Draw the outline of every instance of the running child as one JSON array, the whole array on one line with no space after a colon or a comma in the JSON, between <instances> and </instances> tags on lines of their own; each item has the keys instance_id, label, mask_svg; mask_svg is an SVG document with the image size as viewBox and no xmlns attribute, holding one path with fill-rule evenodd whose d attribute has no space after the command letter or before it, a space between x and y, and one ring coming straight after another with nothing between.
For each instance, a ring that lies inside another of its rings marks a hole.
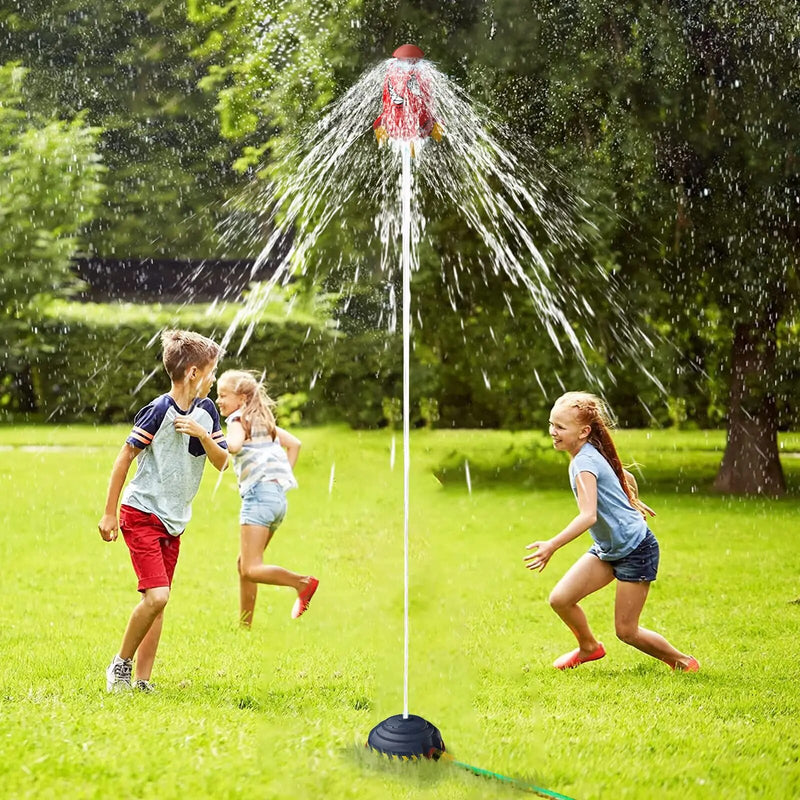
<instances>
[{"instance_id":1,"label":"running child","mask_svg":"<svg viewBox=\"0 0 800 800\"><path fill-rule=\"evenodd\" d=\"M263 554L272 537L284 518L287 510L286 491L298 487L293 472L301 446L300 440L277 426L273 411L274 405L261 382L251 372L230 370L220 376L217 386L217 403L222 414L226 416L228 449L232 456L242 502L240 517L240 554L237 562L240 579L240 622L243 627L251 627L259 583L292 587L298 594L291 613L292 618L298 618L306 611L319 583L315 577L292 572L282 567L263 564Z\"/></svg>"},{"instance_id":2,"label":"running child","mask_svg":"<svg viewBox=\"0 0 800 800\"><path fill-rule=\"evenodd\" d=\"M569 475L572 489L577 499L579 513L562 531L549 540L533 542L526 547L536 551L524 558L528 569L542 571L556 550L589 530L594 544L566 573L551 592L549 603L577 638L578 648L558 658L553 665L559 669L569 669L606 656L605 648L593 635L579 601L616 579L615 618L616 635L624 642L680 671L697 672L700 666L696 658L676 650L663 636L639 626L639 618L647 597L650 585L656 578L659 561L659 544L645 522L646 515L655 516L654 512L638 499L638 491L633 476L624 470L609 431L610 417L602 401L589 393L569 392L559 398L551 410L549 431L555 449L569 453Z\"/></svg>"},{"instance_id":3,"label":"running child","mask_svg":"<svg viewBox=\"0 0 800 800\"><path fill-rule=\"evenodd\" d=\"M112 468L104 513L97 527L104 541L114 542L121 528L137 578L141 600L132 612L118 652L106 671L107 691L136 689L151 692L150 678L162 630L164 609L168 601L183 532L191 516L191 503L197 492L207 457L220 472L227 464L226 446L217 409L207 395L214 382L220 347L210 339L190 331L169 330L162 333L163 363L171 382L171 391L156 398L135 415L133 427ZM117 509L123 487L133 460L139 457L135 475L124 491L118 517ZM136 660L135 679L132 684L133 656Z\"/></svg>"}]
</instances>

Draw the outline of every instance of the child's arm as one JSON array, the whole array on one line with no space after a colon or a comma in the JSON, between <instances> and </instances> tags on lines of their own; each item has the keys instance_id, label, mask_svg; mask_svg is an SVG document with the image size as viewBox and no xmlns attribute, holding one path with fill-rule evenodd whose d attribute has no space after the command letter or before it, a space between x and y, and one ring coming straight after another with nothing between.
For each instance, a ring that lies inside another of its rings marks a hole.
<instances>
[{"instance_id":1,"label":"child's arm","mask_svg":"<svg viewBox=\"0 0 800 800\"><path fill-rule=\"evenodd\" d=\"M238 420L233 420L227 424L226 437L229 452L233 454L238 453L242 448L246 437L244 428Z\"/></svg>"},{"instance_id":2,"label":"child's arm","mask_svg":"<svg viewBox=\"0 0 800 800\"><path fill-rule=\"evenodd\" d=\"M118 537L119 526L117 513L119 500L130 466L140 450L126 442L122 447L113 465L110 477L104 513L98 525L99 532L104 541L115 541Z\"/></svg>"},{"instance_id":3,"label":"child's arm","mask_svg":"<svg viewBox=\"0 0 800 800\"><path fill-rule=\"evenodd\" d=\"M226 468L228 461L228 451L215 442L212 436L200 423L188 416L183 415L179 415L175 417L174 426L179 433L184 433L199 439L210 461L218 471L222 471Z\"/></svg>"},{"instance_id":4,"label":"child's arm","mask_svg":"<svg viewBox=\"0 0 800 800\"><path fill-rule=\"evenodd\" d=\"M537 541L528 545L526 549L537 549L534 553L524 557L528 569L542 571L556 550L581 535L596 522L597 514L597 481L595 475L589 472L579 472L576 479L579 513L562 531L551 539L546 541Z\"/></svg>"},{"instance_id":5,"label":"child's arm","mask_svg":"<svg viewBox=\"0 0 800 800\"><path fill-rule=\"evenodd\" d=\"M276 429L279 443L285 448L290 465L293 470L297 461L302 443L299 439L285 430L278 427Z\"/></svg>"}]
</instances>

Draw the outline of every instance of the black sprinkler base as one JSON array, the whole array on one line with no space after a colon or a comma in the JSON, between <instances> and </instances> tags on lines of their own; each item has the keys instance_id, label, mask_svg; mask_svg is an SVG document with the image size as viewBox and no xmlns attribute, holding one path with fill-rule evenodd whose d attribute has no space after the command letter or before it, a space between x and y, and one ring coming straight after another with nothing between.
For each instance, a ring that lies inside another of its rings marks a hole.
<instances>
[{"instance_id":1,"label":"black sprinkler base","mask_svg":"<svg viewBox=\"0 0 800 800\"><path fill-rule=\"evenodd\" d=\"M373 750L388 756L405 760L421 758L430 758L437 759L446 749L439 730L424 718L412 714L405 718L401 715L394 715L384 720L372 729L368 737L367 746Z\"/></svg>"}]
</instances>

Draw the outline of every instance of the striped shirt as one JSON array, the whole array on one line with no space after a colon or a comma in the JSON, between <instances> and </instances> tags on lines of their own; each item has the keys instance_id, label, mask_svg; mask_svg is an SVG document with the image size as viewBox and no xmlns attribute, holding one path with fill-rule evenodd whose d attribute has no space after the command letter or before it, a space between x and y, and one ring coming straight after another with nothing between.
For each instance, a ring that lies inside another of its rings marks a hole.
<instances>
[{"instance_id":1,"label":"striped shirt","mask_svg":"<svg viewBox=\"0 0 800 800\"><path fill-rule=\"evenodd\" d=\"M264 481L277 483L285 492L298 486L285 450L277 439L273 440L265 428L252 428L249 439L244 442L241 450L233 455L233 463L239 486L240 495L243 496L256 484ZM241 419L241 411L237 410L226 419L227 424Z\"/></svg>"},{"instance_id":2,"label":"striped shirt","mask_svg":"<svg viewBox=\"0 0 800 800\"><path fill-rule=\"evenodd\" d=\"M206 453L199 439L176 431L173 424L176 416L186 414L201 424L211 435L214 441L222 447L227 448L216 407L209 398L194 400L188 411L181 410L170 395L165 394L158 397L137 413L132 430L126 441L141 451L138 455L136 473L123 492L121 503L145 512L157 515L171 535L180 535L191 518L191 504L198 490L206 459Z\"/></svg>"}]
</instances>

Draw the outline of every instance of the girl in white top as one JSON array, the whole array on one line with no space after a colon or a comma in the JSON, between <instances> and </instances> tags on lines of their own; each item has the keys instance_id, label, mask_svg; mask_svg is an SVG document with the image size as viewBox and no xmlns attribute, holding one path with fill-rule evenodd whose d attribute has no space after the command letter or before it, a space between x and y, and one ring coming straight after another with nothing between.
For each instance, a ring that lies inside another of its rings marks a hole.
<instances>
[{"instance_id":1,"label":"girl in white top","mask_svg":"<svg viewBox=\"0 0 800 800\"><path fill-rule=\"evenodd\" d=\"M293 472L301 445L300 440L277 426L273 411L274 403L268 396L262 383L253 373L228 369L217 381L217 404L222 414L226 416L228 449L232 456L242 502L240 517L241 546L238 564L240 579L240 624L249 628L252 623L258 584L289 586L295 589L298 596L290 615L296 619L305 612L319 582L315 577L292 572L281 567L263 564L263 554L273 535L284 518L287 510L286 491L298 487Z\"/></svg>"}]
</instances>

